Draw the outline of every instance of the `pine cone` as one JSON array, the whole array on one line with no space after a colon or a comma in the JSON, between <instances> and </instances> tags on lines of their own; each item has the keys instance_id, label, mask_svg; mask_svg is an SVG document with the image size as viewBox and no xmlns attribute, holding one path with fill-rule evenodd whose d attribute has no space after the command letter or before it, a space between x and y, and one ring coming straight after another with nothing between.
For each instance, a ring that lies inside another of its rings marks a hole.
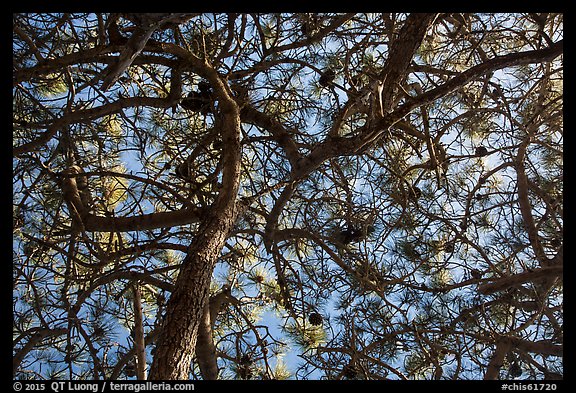
<instances>
[{"instance_id":1,"label":"pine cone","mask_svg":"<svg viewBox=\"0 0 576 393\"><path fill-rule=\"evenodd\" d=\"M476 148L475 151L476 156L481 157L485 156L489 153L488 152L487 148L483 146L480 146Z\"/></svg>"},{"instance_id":2,"label":"pine cone","mask_svg":"<svg viewBox=\"0 0 576 393\"><path fill-rule=\"evenodd\" d=\"M309 322L314 326L318 326L322 324L323 320L323 318L321 314L314 312L315 313L311 313L308 318Z\"/></svg>"},{"instance_id":3,"label":"pine cone","mask_svg":"<svg viewBox=\"0 0 576 393\"><path fill-rule=\"evenodd\" d=\"M334 81L335 77L336 74L334 70L330 69L329 69L320 75L319 82L320 86L325 87L326 87Z\"/></svg>"},{"instance_id":4,"label":"pine cone","mask_svg":"<svg viewBox=\"0 0 576 393\"><path fill-rule=\"evenodd\" d=\"M201 92L191 91L186 98L182 99L180 103L180 106L185 109L195 112L201 112L202 114L206 114L211 112L211 108L209 98L205 92Z\"/></svg>"}]
</instances>

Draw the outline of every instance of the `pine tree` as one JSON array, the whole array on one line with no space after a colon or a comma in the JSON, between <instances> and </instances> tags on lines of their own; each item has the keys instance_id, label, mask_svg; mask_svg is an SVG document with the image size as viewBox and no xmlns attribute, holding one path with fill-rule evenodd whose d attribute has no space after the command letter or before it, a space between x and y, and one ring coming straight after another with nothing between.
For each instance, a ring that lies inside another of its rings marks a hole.
<instances>
[{"instance_id":1,"label":"pine tree","mask_svg":"<svg viewBox=\"0 0 576 393\"><path fill-rule=\"evenodd\" d=\"M510 14L488 13L153 14L101 13L18 13L13 15L13 373L14 379L66 379L438 379L557 378L563 374L563 15L554 13Z\"/></svg>"}]
</instances>

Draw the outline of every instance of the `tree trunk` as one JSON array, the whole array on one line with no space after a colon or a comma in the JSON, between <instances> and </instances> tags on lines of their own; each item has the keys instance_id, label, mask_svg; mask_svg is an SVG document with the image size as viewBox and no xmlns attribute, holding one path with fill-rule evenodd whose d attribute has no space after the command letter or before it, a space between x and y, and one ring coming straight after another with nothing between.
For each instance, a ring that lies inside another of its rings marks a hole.
<instances>
[{"instance_id":1,"label":"tree trunk","mask_svg":"<svg viewBox=\"0 0 576 393\"><path fill-rule=\"evenodd\" d=\"M209 287L214 266L225 240L228 231L221 230L230 226L220 220L214 219L199 228L198 237L191 247L184 262L175 285L175 289L168 302L165 322L159 337L155 357L150 372L150 379L160 380L189 379L190 366L196 345L198 333L198 329L203 317L203 313L209 299Z\"/></svg>"},{"instance_id":2,"label":"tree trunk","mask_svg":"<svg viewBox=\"0 0 576 393\"><path fill-rule=\"evenodd\" d=\"M198 338L198 330L204 315L205 308L209 299L209 288L214 267L222 249L236 219L236 199L239 187L240 171L240 139L241 129L239 108L231 97L231 93L213 69L203 68L204 75L212 85L219 101L219 111L217 122L225 148L222 153L222 187L217 198L204 214L195 238L189 248L175 284L175 288L168 301L165 321L157 343L156 354L150 370L150 379L160 380L189 379L190 366Z\"/></svg>"},{"instance_id":3,"label":"tree trunk","mask_svg":"<svg viewBox=\"0 0 576 393\"><path fill-rule=\"evenodd\" d=\"M193 357L198 335L198 329L204 317L204 312L209 300L209 288L214 267L235 220L235 204L233 199L222 209L218 209L218 204L213 208L218 214L206 218L200 226L197 235L188 252L167 305L166 318L157 345L156 354L150 372L150 379L161 380L188 379L191 361Z\"/></svg>"}]
</instances>

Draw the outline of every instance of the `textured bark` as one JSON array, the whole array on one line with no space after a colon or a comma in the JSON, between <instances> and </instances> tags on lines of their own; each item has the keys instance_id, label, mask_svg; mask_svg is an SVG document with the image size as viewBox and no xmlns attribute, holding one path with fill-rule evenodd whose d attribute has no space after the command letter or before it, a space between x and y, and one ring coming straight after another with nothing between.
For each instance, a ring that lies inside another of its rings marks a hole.
<instances>
[{"instance_id":1,"label":"textured bark","mask_svg":"<svg viewBox=\"0 0 576 393\"><path fill-rule=\"evenodd\" d=\"M217 217L211 217L202 224L198 231L198 235L190 248L176 282L174 291L171 295L167 307L166 319L158 341L155 358L150 371L150 378L167 380L178 379L188 379L190 367L197 341L199 328L205 316L205 312L209 299L209 287L214 266L234 221L233 206L233 201L230 208L220 212Z\"/></svg>"},{"instance_id":2,"label":"textured bark","mask_svg":"<svg viewBox=\"0 0 576 393\"><path fill-rule=\"evenodd\" d=\"M391 104L396 93L398 84L406 75L406 71L428 28L438 14L431 13L429 14L410 14L399 34L398 38L391 46L388 58L379 77L384 86L380 99L386 113L392 111ZM353 154L362 146L375 141L372 128L358 130L361 138L329 138L319 145L306 157L300 159L295 163L291 160L292 168L291 179L296 180L304 178L331 157ZM291 197L296 185L292 182L285 189L270 213L266 227L265 243L269 251L274 237L274 232L277 220L285 204ZM383 120L390 125L401 118L394 118L393 113L392 116L386 116ZM388 127L377 127L380 129Z\"/></svg>"},{"instance_id":3,"label":"textured bark","mask_svg":"<svg viewBox=\"0 0 576 393\"><path fill-rule=\"evenodd\" d=\"M87 182L86 178L82 175L84 171L81 167L74 165L62 173L62 187L64 198L67 202L74 220L84 230L90 232L95 231L126 232L124 231L144 230L190 224L199 220L201 216L201 209L192 206L175 211L161 212L125 217L110 217L98 216L90 212L89 208L86 204L78 185L79 178L84 177L84 182ZM128 174L128 178L133 177ZM159 182L158 186L163 186Z\"/></svg>"},{"instance_id":4,"label":"textured bark","mask_svg":"<svg viewBox=\"0 0 576 393\"><path fill-rule=\"evenodd\" d=\"M215 260L219 252L218 243L209 241L214 239L206 239L205 235L200 234L204 239L195 242L197 247L192 247L186 259L180 272L173 292L168 303L166 318L157 346L155 358L150 371L151 379L171 380L176 379L188 379L189 371L197 338L198 329L208 297L208 290Z\"/></svg>"},{"instance_id":5,"label":"textured bark","mask_svg":"<svg viewBox=\"0 0 576 393\"><path fill-rule=\"evenodd\" d=\"M438 87L418 95L369 126L364 126L357 129L354 137L350 138L339 137L333 138L328 138L314 147L308 155L298 160L292 167L291 177L295 181L302 179L318 168L322 163L333 157L358 154L371 146L394 124L399 122L414 109L434 101L452 92L485 74L508 67L550 61L563 54L563 39L543 49L512 53L502 56L498 56L470 68L454 77ZM290 195L277 201L268 219L267 231L267 237L272 238L272 230ZM394 64L394 74L397 74L399 66L405 63L395 59ZM402 53L407 57L408 51L391 48L391 52L396 51ZM403 39L398 38L393 45L402 45ZM289 186L294 190L295 186L293 183Z\"/></svg>"},{"instance_id":6,"label":"textured bark","mask_svg":"<svg viewBox=\"0 0 576 393\"><path fill-rule=\"evenodd\" d=\"M510 350L512 346L512 344L510 340L506 338L502 338L497 342L495 351L494 352L492 358L489 363L484 378L486 380L495 380L499 379L499 372L502 366L506 356Z\"/></svg>"},{"instance_id":7,"label":"textured bark","mask_svg":"<svg viewBox=\"0 0 576 393\"><path fill-rule=\"evenodd\" d=\"M391 45L388 57L379 78L383 83L383 88L381 100L382 105L385 111L392 110L392 103L397 92L399 84L406 75L407 70L429 27L434 21L437 15L434 13L411 13L407 18L399 33L398 39Z\"/></svg>"},{"instance_id":8,"label":"textured bark","mask_svg":"<svg viewBox=\"0 0 576 393\"><path fill-rule=\"evenodd\" d=\"M529 139L520 145L516 159L516 170L518 190L518 202L524 226L528 236L530 243L535 255L541 266L545 266L549 264L549 261L546 256L539 237L537 228L532 213L533 209L529 199L528 187L528 178L525 171L524 165L524 161L529 143ZM531 124L528 128L530 133L532 126Z\"/></svg>"},{"instance_id":9,"label":"textured bark","mask_svg":"<svg viewBox=\"0 0 576 393\"><path fill-rule=\"evenodd\" d=\"M482 285L478 286L478 292L487 295L519 286L528 282L537 283L545 281L550 281L563 275L563 265L559 266L554 266L537 269L525 272L503 277Z\"/></svg>"},{"instance_id":10,"label":"textured bark","mask_svg":"<svg viewBox=\"0 0 576 393\"><path fill-rule=\"evenodd\" d=\"M500 337L497 341L495 350L489 363L484 378L486 380L497 380L499 377L499 372L508 353L514 348L516 350L537 353L542 355L557 356L563 357L563 345L556 345L549 341L543 340L533 342L516 337Z\"/></svg>"},{"instance_id":11,"label":"textured bark","mask_svg":"<svg viewBox=\"0 0 576 393\"><path fill-rule=\"evenodd\" d=\"M87 214L84 218L84 224L85 230L89 232L96 231L109 231L122 232L140 230L146 230L190 224L199 221L200 215L200 208L191 207L173 211L164 211L127 217L109 217L97 216L93 214Z\"/></svg>"},{"instance_id":12,"label":"textured bark","mask_svg":"<svg viewBox=\"0 0 576 393\"><path fill-rule=\"evenodd\" d=\"M170 23L182 23L191 18L192 14L165 14L155 13L153 14L131 14L136 17L137 25L131 36L125 44L117 60L112 64L103 72L104 78L101 87L104 92L111 87L129 67L144 48L152 35L157 29L161 28L163 24Z\"/></svg>"},{"instance_id":13,"label":"textured bark","mask_svg":"<svg viewBox=\"0 0 576 393\"><path fill-rule=\"evenodd\" d=\"M197 342L199 328L203 320L209 300L209 288L214 267L223 246L234 224L236 217L236 199L239 185L240 171L240 121L239 108L231 97L231 91L220 79L214 70L206 66L200 70L204 77L208 79L219 99L220 119L219 125L223 143L227 148L223 150L222 163L222 187L213 205L209 207L200 224L195 238L190 246L175 284L175 288L168 301L165 321L157 343L156 354L150 370L150 379L163 380L188 379L192 360Z\"/></svg>"},{"instance_id":14,"label":"textured bark","mask_svg":"<svg viewBox=\"0 0 576 393\"><path fill-rule=\"evenodd\" d=\"M214 342L213 331L216 319L220 311L231 301L235 301L230 292L230 286L226 285L221 291L216 294L211 296L207 305L205 306L203 316L200 323L195 351L197 361L203 380L216 380L218 377L218 371L216 351L216 347Z\"/></svg>"},{"instance_id":15,"label":"textured bark","mask_svg":"<svg viewBox=\"0 0 576 393\"><path fill-rule=\"evenodd\" d=\"M432 102L454 91L472 81L492 72L509 67L551 61L563 54L563 40L558 41L547 48L527 51L515 52L500 56L497 56L474 66L458 74L444 83L409 100L399 108L399 115L404 116L415 108Z\"/></svg>"},{"instance_id":16,"label":"textured bark","mask_svg":"<svg viewBox=\"0 0 576 393\"><path fill-rule=\"evenodd\" d=\"M539 340L534 342L516 337L509 338L513 346L519 350L529 352L540 354L542 355L563 357L563 345L555 344L548 340Z\"/></svg>"},{"instance_id":17,"label":"textured bark","mask_svg":"<svg viewBox=\"0 0 576 393\"><path fill-rule=\"evenodd\" d=\"M146 380L146 360L145 343L143 325L143 318L140 289L137 284L133 288L134 323L134 346L136 351L137 365L136 375L138 380Z\"/></svg>"},{"instance_id":18,"label":"textured bark","mask_svg":"<svg viewBox=\"0 0 576 393\"><path fill-rule=\"evenodd\" d=\"M218 376L218 372L216 352L216 345L215 347L212 331L212 322L210 314L210 305L206 304L199 328L195 352L199 368L203 379L206 380L216 380Z\"/></svg>"}]
</instances>

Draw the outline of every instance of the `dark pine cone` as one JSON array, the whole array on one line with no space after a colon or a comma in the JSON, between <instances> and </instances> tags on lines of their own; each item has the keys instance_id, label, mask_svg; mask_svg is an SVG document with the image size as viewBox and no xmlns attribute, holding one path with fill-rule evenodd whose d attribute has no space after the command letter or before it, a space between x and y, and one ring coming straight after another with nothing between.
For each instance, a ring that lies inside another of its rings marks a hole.
<instances>
[{"instance_id":1,"label":"dark pine cone","mask_svg":"<svg viewBox=\"0 0 576 393\"><path fill-rule=\"evenodd\" d=\"M127 377L134 377L136 374L136 367L134 362L132 361L130 362L128 362L125 366L124 371Z\"/></svg>"},{"instance_id":2,"label":"dark pine cone","mask_svg":"<svg viewBox=\"0 0 576 393\"><path fill-rule=\"evenodd\" d=\"M480 270L476 269L472 269L471 272L471 274L472 278L477 279L483 278L482 277L482 272Z\"/></svg>"},{"instance_id":3,"label":"dark pine cone","mask_svg":"<svg viewBox=\"0 0 576 393\"><path fill-rule=\"evenodd\" d=\"M320 86L325 87L326 87L331 83L334 81L335 77L336 74L334 70L330 69L329 69L320 75L319 82Z\"/></svg>"},{"instance_id":4,"label":"dark pine cone","mask_svg":"<svg viewBox=\"0 0 576 393\"><path fill-rule=\"evenodd\" d=\"M475 151L476 156L481 157L485 156L489 153L488 152L487 148L483 146L480 146L476 148Z\"/></svg>"},{"instance_id":5,"label":"dark pine cone","mask_svg":"<svg viewBox=\"0 0 576 393\"><path fill-rule=\"evenodd\" d=\"M364 236L362 229L349 225L346 229L341 231L340 235L341 239L344 244L348 244L354 242L358 242L362 240Z\"/></svg>"},{"instance_id":6,"label":"dark pine cone","mask_svg":"<svg viewBox=\"0 0 576 393\"><path fill-rule=\"evenodd\" d=\"M240 364L245 365L251 365L252 363L252 362L249 355L245 354L240 359Z\"/></svg>"},{"instance_id":7,"label":"dark pine cone","mask_svg":"<svg viewBox=\"0 0 576 393\"><path fill-rule=\"evenodd\" d=\"M206 93L200 92L191 91L186 98L182 99L180 106L188 110L195 112L200 112L205 115L211 111L210 100Z\"/></svg>"},{"instance_id":8,"label":"dark pine cone","mask_svg":"<svg viewBox=\"0 0 576 393\"><path fill-rule=\"evenodd\" d=\"M317 326L321 325L323 321L323 317L318 313L314 312L310 314L308 318L309 321L312 325Z\"/></svg>"},{"instance_id":9,"label":"dark pine cone","mask_svg":"<svg viewBox=\"0 0 576 393\"><path fill-rule=\"evenodd\" d=\"M249 355L245 354L240 358L239 363L237 370L238 374L242 379L247 380L252 378L252 368L251 370L252 361Z\"/></svg>"}]
</instances>

